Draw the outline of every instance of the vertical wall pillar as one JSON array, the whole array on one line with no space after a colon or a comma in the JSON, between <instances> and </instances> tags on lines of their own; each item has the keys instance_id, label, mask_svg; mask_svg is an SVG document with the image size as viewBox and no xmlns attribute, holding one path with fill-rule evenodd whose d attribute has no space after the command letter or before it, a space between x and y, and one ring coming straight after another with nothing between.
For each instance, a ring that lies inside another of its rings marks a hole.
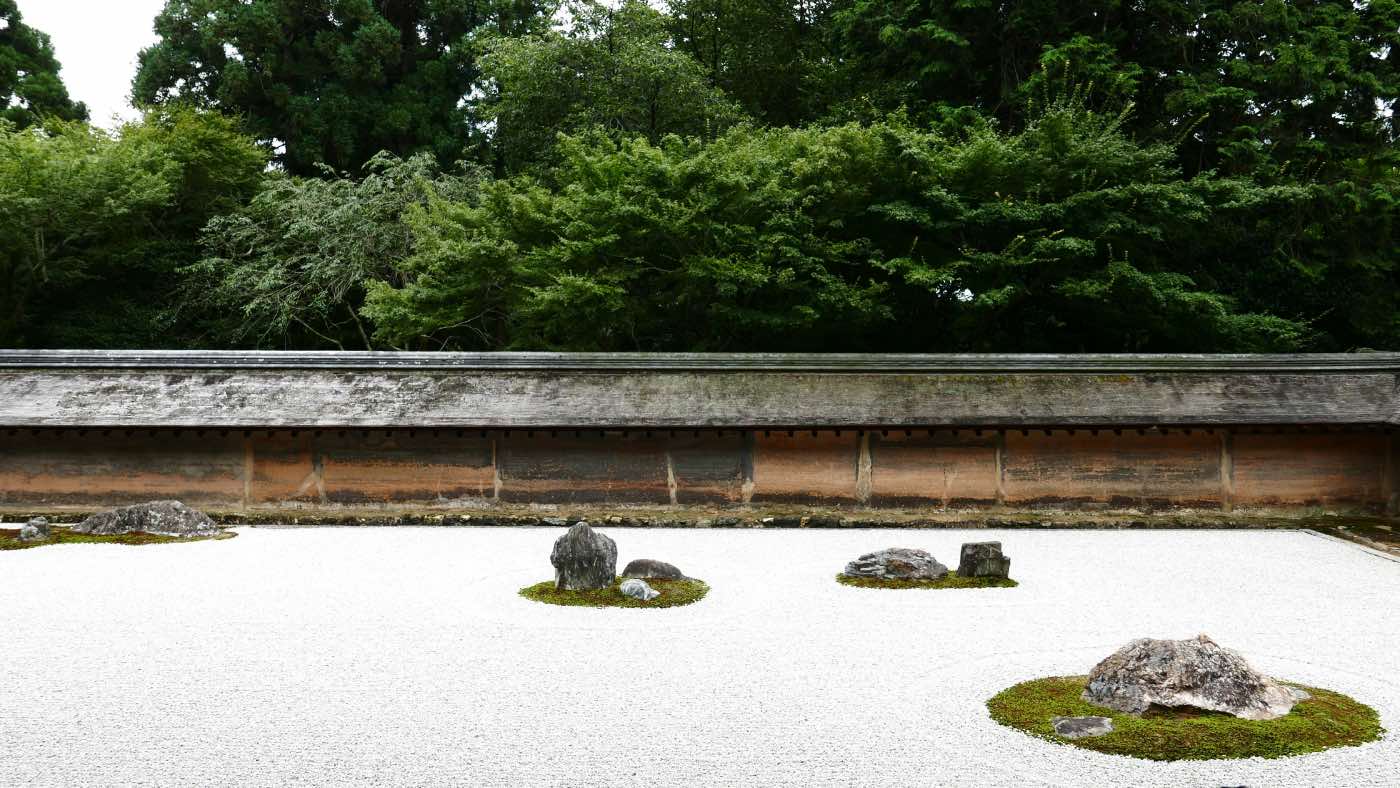
<instances>
[{"instance_id":1,"label":"vertical wall pillar","mask_svg":"<svg viewBox=\"0 0 1400 788\"><path fill-rule=\"evenodd\" d=\"M860 433L857 459L855 497L857 502L863 505L870 502L872 490L872 471L871 436L868 431L864 431Z\"/></svg>"},{"instance_id":2,"label":"vertical wall pillar","mask_svg":"<svg viewBox=\"0 0 1400 788\"><path fill-rule=\"evenodd\" d=\"M1005 470L1006 466L1006 431L999 429L996 433L994 445L995 504L999 506L1004 506L1006 499Z\"/></svg>"},{"instance_id":3,"label":"vertical wall pillar","mask_svg":"<svg viewBox=\"0 0 1400 788\"><path fill-rule=\"evenodd\" d=\"M1223 429L1219 431L1220 439L1220 462L1221 504L1222 510L1226 512L1233 512L1235 495L1234 488L1233 436L1229 429Z\"/></svg>"}]
</instances>

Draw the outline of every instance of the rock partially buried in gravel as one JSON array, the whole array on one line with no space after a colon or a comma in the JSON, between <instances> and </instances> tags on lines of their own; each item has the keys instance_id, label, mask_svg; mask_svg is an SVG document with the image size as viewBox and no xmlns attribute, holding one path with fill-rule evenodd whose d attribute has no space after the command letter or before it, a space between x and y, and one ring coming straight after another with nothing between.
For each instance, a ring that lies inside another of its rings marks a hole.
<instances>
[{"instance_id":1,"label":"rock partially buried in gravel","mask_svg":"<svg viewBox=\"0 0 1400 788\"><path fill-rule=\"evenodd\" d=\"M628 563L621 574L622 578L655 579L685 579L685 575L675 566L666 562L650 559L636 559Z\"/></svg>"},{"instance_id":2,"label":"rock partially buried in gravel","mask_svg":"<svg viewBox=\"0 0 1400 788\"><path fill-rule=\"evenodd\" d=\"M1008 578L1010 558L1003 555L1000 542L976 542L962 544L958 569L958 577Z\"/></svg>"},{"instance_id":3,"label":"rock partially buried in gravel","mask_svg":"<svg viewBox=\"0 0 1400 788\"><path fill-rule=\"evenodd\" d=\"M550 559L556 571L556 590L595 590L611 586L615 579L616 573L617 547L615 541L603 534L595 532L586 522L578 522L555 542Z\"/></svg>"},{"instance_id":4,"label":"rock partially buried in gravel","mask_svg":"<svg viewBox=\"0 0 1400 788\"><path fill-rule=\"evenodd\" d=\"M937 580L947 575L949 569L938 562L926 551L907 548L890 548L867 554L847 564L844 572L847 576L907 580Z\"/></svg>"},{"instance_id":5,"label":"rock partially buried in gravel","mask_svg":"<svg viewBox=\"0 0 1400 788\"><path fill-rule=\"evenodd\" d=\"M1052 727L1059 736L1072 739L1101 736L1112 732L1114 729L1110 718L1098 716L1067 717L1057 716L1052 718Z\"/></svg>"},{"instance_id":6,"label":"rock partially buried in gravel","mask_svg":"<svg viewBox=\"0 0 1400 788\"><path fill-rule=\"evenodd\" d=\"M649 601L661 595L660 592L654 589L641 579L628 579L621 584L620 590L623 595L643 601Z\"/></svg>"},{"instance_id":7,"label":"rock partially buried in gravel","mask_svg":"<svg viewBox=\"0 0 1400 788\"><path fill-rule=\"evenodd\" d=\"M37 517L28 521L19 531L19 539L22 541L38 541L48 539L51 535L50 526L46 518L42 517Z\"/></svg>"},{"instance_id":8,"label":"rock partially buried in gravel","mask_svg":"<svg viewBox=\"0 0 1400 788\"><path fill-rule=\"evenodd\" d=\"M73 532L94 535L111 535L138 532L160 535L184 537L209 536L217 534L219 529L208 516L177 501L167 500L133 505L93 515L72 528Z\"/></svg>"},{"instance_id":9,"label":"rock partially buried in gravel","mask_svg":"<svg viewBox=\"0 0 1400 788\"><path fill-rule=\"evenodd\" d=\"M1140 714L1153 705L1196 708L1227 713L1243 719L1266 720L1278 718L1288 713L1298 699L1289 688L1256 671L1235 651L1221 647L1204 634L1192 639L1180 640L1137 639L1094 666L1082 696L1086 702L1118 711Z\"/></svg>"}]
</instances>

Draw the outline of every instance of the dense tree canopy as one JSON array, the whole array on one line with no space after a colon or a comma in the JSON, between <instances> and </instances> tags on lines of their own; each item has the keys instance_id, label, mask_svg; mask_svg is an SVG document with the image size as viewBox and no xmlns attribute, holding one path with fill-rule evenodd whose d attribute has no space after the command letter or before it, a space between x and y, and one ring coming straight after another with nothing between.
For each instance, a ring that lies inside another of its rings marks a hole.
<instances>
[{"instance_id":1,"label":"dense tree canopy","mask_svg":"<svg viewBox=\"0 0 1400 788\"><path fill-rule=\"evenodd\" d=\"M60 68L47 35L25 24L15 0L0 0L0 118L19 128L25 128L46 117L68 120L82 120L88 116L84 105L71 100L59 75Z\"/></svg>"},{"instance_id":2,"label":"dense tree canopy","mask_svg":"<svg viewBox=\"0 0 1400 788\"><path fill-rule=\"evenodd\" d=\"M504 165L512 171L548 159L557 134L597 127L622 135L639 135L653 142L670 133L709 138L736 122L743 113L724 92L711 86L704 66L683 52L668 46L667 18L641 0L624 0L614 9L594 0L585 0L568 5L573 24L567 32L550 31L534 36L493 38L481 63L489 81L485 115L495 123L495 136Z\"/></svg>"},{"instance_id":3,"label":"dense tree canopy","mask_svg":"<svg viewBox=\"0 0 1400 788\"><path fill-rule=\"evenodd\" d=\"M367 312L391 344L501 348L862 350L1029 350L1296 349L1310 330L1300 322L1244 311L1230 295L1208 291L1198 282L1216 278L1218 259L1235 251L1230 240L1211 237L1225 227L1246 236L1261 213L1287 208L1308 196L1291 187L1261 187L1246 181L1181 177L1166 146L1139 146L1122 133L1118 121L1061 101L1014 136L985 126L953 139L892 122L821 130L732 131L711 145L671 137L654 146L636 138L619 144L592 138L568 139L553 188L525 178L488 184L477 201L439 201L417 218L420 252L405 263L405 285L374 284Z\"/></svg>"},{"instance_id":4,"label":"dense tree canopy","mask_svg":"<svg viewBox=\"0 0 1400 788\"><path fill-rule=\"evenodd\" d=\"M836 0L832 30L850 80L850 92L887 110L906 105L920 119L933 119L967 106L1012 124L1024 118L1026 101L1040 80L1059 78L1095 86L1105 97L1135 101L1134 129L1163 138L1187 135L1180 154L1189 171L1248 171L1265 163L1303 168L1340 163L1390 147L1396 136L1392 118L1376 110L1393 106L1400 90L1400 5L1391 0L1357 3L1350 0L1154 0L1128 3L1110 0L1065 3L1052 0Z\"/></svg>"},{"instance_id":5,"label":"dense tree canopy","mask_svg":"<svg viewBox=\"0 0 1400 788\"><path fill-rule=\"evenodd\" d=\"M200 229L213 216L236 208L256 191L266 165L265 155L221 116L179 110L153 113L110 134L78 123L53 124L48 130L18 130L0 122L0 346L166 346L181 342L167 315L177 287L176 269L197 257Z\"/></svg>"},{"instance_id":6,"label":"dense tree canopy","mask_svg":"<svg viewBox=\"0 0 1400 788\"><path fill-rule=\"evenodd\" d=\"M512 35L538 28L550 7L531 0L170 0L154 23L161 41L142 52L133 92L137 101L158 104L180 99L240 116L251 133L278 146L278 160L291 172L314 175L320 162L340 170L354 170L382 150L402 155L428 151L449 164L462 156L473 135L465 100L479 84L474 37L487 30Z\"/></svg>"},{"instance_id":7,"label":"dense tree canopy","mask_svg":"<svg viewBox=\"0 0 1400 788\"><path fill-rule=\"evenodd\" d=\"M0 150L0 344L644 350L1105 351L1400 350L1400 175L1393 110L1400 93L1400 3L1395 0L1167 0L1059 2L1048 0L616 0L168 0L133 87L147 117L111 134L68 121L61 86L47 41L13 21L0 28L0 80L29 86L7 100ZM0 0L0 20L16 19L13 0ZM9 52L39 53L36 67Z\"/></svg>"}]
</instances>

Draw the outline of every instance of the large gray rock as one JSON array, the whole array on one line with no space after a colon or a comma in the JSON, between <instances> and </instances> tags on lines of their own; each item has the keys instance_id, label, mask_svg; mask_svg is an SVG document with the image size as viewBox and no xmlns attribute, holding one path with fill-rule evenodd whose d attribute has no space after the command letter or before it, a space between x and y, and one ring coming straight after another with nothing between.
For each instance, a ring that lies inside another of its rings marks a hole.
<instances>
[{"instance_id":1,"label":"large gray rock","mask_svg":"<svg viewBox=\"0 0 1400 788\"><path fill-rule=\"evenodd\" d=\"M684 579L685 575L675 566L666 562L650 559L637 559L628 563L621 574L622 578L655 579Z\"/></svg>"},{"instance_id":2,"label":"large gray rock","mask_svg":"<svg viewBox=\"0 0 1400 788\"><path fill-rule=\"evenodd\" d=\"M649 601L661 595L660 592L649 586L644 580L638 579L628 579L621 583L620 587L620 591L623 595L643 601Z\"/></svg>"},{"instance_id":3,"label":"large gray rock","mask_svg":"<svg viewBox=\"0 0 1400 788\"><path fill-rule=\"evenodd\" d=\"M208 536L219 533L219 527L205 514L174 500L164 500L134 505L92 515L72 528L73 532L94 535L109 535L139 532L161 535L185 537Z\"/></svg>"},{"instance_id":4,"label":"large gray rock","mask_svg":"<svg viewBox=\"0 0 1400 788\"><path fill-rule=\"evenodd\" d=\"M617 548L615 541L603 534L595 532L586 522L578 522L555 542L550 559L556 571L556 588L562 590L594 590L611 586L616 577Z\"/></svg>"},{"instance_id":5,"label":"large gray rock","mask_svg":"<svg viewBox=\"0 0 1400 788\"><path fill-rule=\"evenodd\" d=\"M1072 717L1054 716L1052 720L1052 727L1058 735L1070 739L1102 736L1111 733L1114 729L1110 718L1099 716L1084 716Z\"/></svg>"},{"instance_id":6,"label":"large gray rock","mask_svg":"<svg viewBox=\"0 0 1400 788\"><path fill-rule=\"evenodd\" d=\"M1140 714L1153 705L1176 707L1184 706L1227 713L1244 719L1269 720L1288 714L1297 699L1290 689L1256 671L1235 651L1221 647L1204 634L1192 639L1180 640L1137 639L1094 666L1082 696L1086 702L1118 711Z\"/></svg>"},{"instance_id":7,"label":"large gray rock","mask_svg":"<svg viewBox=\"0 0 1400 788\"><path fill-rule=\"evenodd\" d=\"M19 539L22 541L39 541L48 539L51 535L50 526L46 518L42 517L37 517L30 520L22 526L19 532Z\"/></svg>"},{"instance_id":8,"label":"large gray rock","mask_svg":"<svg viewBox=\"0 0 1400 788\"><path fill-rule=\"evenodd\" d=\"M1000 542L975 542L973 543L964 543L961 548L958 577L1008 578L1010 559L1003 555Z\"/></svg>"},{"instance_id":9,"label":"large gray rock","mask_svg":"<svg viewBox=\"0 0 1400 788\"><path fill-rule=\"evenodd\" d=\"M926 551L907 548L889 548L872 553L866 554L847 564L844 574L855 577L867 577L884 579L935 580L947 576L948 568L938 562Z\"/></svg>"}]
</instances>

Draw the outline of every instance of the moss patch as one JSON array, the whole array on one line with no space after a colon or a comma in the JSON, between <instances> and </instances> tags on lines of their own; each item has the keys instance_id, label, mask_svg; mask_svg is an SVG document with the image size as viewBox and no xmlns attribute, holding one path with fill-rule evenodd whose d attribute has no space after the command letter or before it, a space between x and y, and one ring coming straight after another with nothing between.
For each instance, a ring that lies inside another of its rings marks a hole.
<instances>
[{"instance_id":1,"label":"moss patch","mask_svg":"<svg viewBox=\"0 0 1400 788\"><path fill-rule=\"evenodd\" d=\"M67 528L51 526L51 537L45 540L33 541L21 541L19 537L20 529L0 529L0 551L32 548L58 544L109 544L142 545L229 539L237 535L231 531L223 531L213 536L201 537L183 537L151 534L143 532L111 535L93 535L76 533Z\"/></svg>"},{"instance_id":2,"label":"moss patch","mask_svg":"<svg viewBox=\"0 0 1400 788\"><path fill-rule=\"evenodd\" d=\"M709 586L702 581L693 579L670 580L664 579L646 579L646 583L662 594L648 602L624 596L619 589L623 578L617 578L609 588L587 591L556 590L554 581L546 581L523 588L518 593L525 598L549 604L568 606L640 608L663 608L687 605L699 601L708 593Z\"/></svg>"},{"instance_id":3,"label":"moss patch","mask_svg":"<svg viewBox=\"0 0 1400 788\"><path fill-rule=\"evenodd\" d=\"M1101 752L1162 761L1227 759L1252 757L1279 758L1375 741L1384 733L1375 710L1340 693L1294 684L1312 694L1312 699L1298 702L1289 714L1275 720L1251 721L1220 713L1182 709L1149 712L1140 717L1104 709L1080 700L1087 676L1044 678L1017 684L992 697L987 704L991 717L997 722L1041 738ZM1050 722L1053 716L1104 716L1113 719L1114 732L1103 736L1070 740L1056 735Z\"/></svg>"},{"instance_id":4,"label":"moss patch","mask_svg":"<svg viewBox=\"0 0 1400 788\"><path fill-rule=\"evenodd\" d=\"M951 571L939 580L907 580L849 576L843 573L835 575L837 582L843 585L861 588L906 589L954 589L977 588L1004 588L1015 587L1019 584L1015 580L998 578L966 578L958 576L955 571Z\"/></svg>"}]
</instances>

